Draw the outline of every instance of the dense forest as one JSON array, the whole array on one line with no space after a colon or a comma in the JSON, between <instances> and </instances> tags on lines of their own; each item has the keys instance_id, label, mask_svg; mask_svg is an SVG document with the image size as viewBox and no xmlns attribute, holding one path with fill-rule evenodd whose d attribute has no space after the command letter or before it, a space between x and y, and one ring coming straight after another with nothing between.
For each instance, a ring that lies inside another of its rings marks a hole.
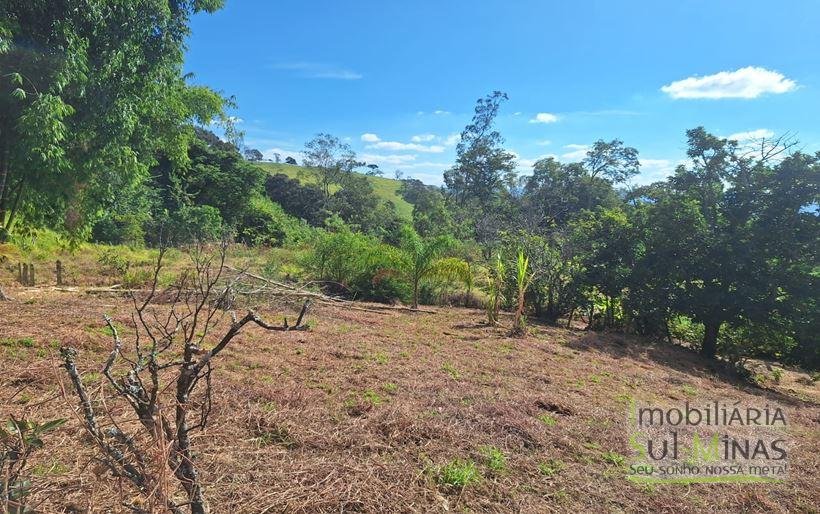
<instances>
[{"instance_id":1,"label":"dense forest","mask_svg":"<svg viewBox=\"0 0 820 514\"><path fill-rule=\"evenodd\" d=\"M444 187L432 187L413 179L402 180L400 195L413 206L412 219L402 219L392 204L376 196L367 176L381 171L360 161L350 147L338 138L322 132L306 144L299 178L267 173L255 163L262 153L245 148L229 114L235 102L181 74L189 16L220 7L216 1L178 1L157 10L157 17L142 17L138 6L129 2L101 3L97 9L73 9L65 2L4 2L0 18L0 239L9 242L38 230L53 230L75 246L83 241L133 245L181 244L227 237L250 246L299 248L299 278L322 281L333 293L369 300L485 306L517 310L523 326L526 317L562 324L583 317L594 330L623 330L689 343L708 356L720 355L736 361L751 355L820 366L818 283L820 155L806 155L787 137L759 141L754 147L718 137L699 126L685 133L688 161L666 180L642 187L627 186L640 169L640 153L620 140L598 140L578 163L545 158L522 174L493 123L507 97L500 91L478 100L472 122L462 131L455 164L444 174Z\"/></svg>"}]
</instances>

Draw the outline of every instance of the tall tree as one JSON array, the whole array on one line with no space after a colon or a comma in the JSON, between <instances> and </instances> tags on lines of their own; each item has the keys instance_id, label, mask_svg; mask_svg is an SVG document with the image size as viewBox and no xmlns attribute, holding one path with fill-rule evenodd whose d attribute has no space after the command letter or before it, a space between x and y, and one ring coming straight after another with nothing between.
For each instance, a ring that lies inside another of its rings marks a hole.
<instances>
[{"instance_id":1,"label":"tall tree","mask_svg":"<svg viewBox=\"0 0 820 514\"><path fill-rule=\"evenodd\" d=\"M187 141L193 135L186 125L189 121L210 122L214 116L224 115L225 100L207 88L187 86L182 75L183 52L191 15L201 11L211 12L221 7L223 0L153 0L137 3L124 0L8 0L0 3L0 238L7 237L22 212L32 221L46 222L77 231L89 226L92 220L113 198L147 177L147 171L159 151L184 162Z\"/></svg>"},{"instance_id":2,"label":"tall tree","mask_svg":"<svg viewBox=\"0 0 820 514\"><path fill-rule=\"evenodd\" d=\"M303 165L310 168L310 172L315 178L326 198L330 198L332 185L341 185L358 164L355 154L349 145L341 141L336 137L326 133L320 133L305 144Z\"/></svg>"},{"instance_id":3,"label":"tall tree","mask_svg":"<svg viewBox=\"0 0 820 514\"><path fill-rule=\"evenodd\" d=\"M583 164L592 178L602 176L613 183L620 183L639 173L640 165L638 158L638 151L634 148L625 146L621 140L615 139L608 142L601 140L596 141L586 155Z\"/></svg>"},{"instance_id":4,"label":"tall tree","mask_svg":"<svg viewBox=\"0 0 820 514\"><path fill-rule=\"evenodd\" d=\"M486 207L500 194L506 181L510 183L514 176L515 164L515 156L503 148L504 140L498 131L494 129L494 122L502 103L508 99L507 94L496 91L486 97L478 100L472 122L461 132L461 139L456 148L457 157L455 166L444 173L444 179L449 194L461 205L471 201Z\"/></svg>"}]
</instances>

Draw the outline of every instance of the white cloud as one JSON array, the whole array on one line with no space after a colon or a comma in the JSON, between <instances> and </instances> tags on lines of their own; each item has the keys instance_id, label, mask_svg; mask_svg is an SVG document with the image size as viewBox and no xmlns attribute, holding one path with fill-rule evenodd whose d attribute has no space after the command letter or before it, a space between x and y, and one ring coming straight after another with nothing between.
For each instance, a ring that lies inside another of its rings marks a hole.
<instances>
[{"instance_id":1,"label":"white cloud","mask_svg":"<svg viewBox=\"0 0 820 514\"><path fill-rule=\"evenodd\" d=\"M564 146L565 149L569 151L562 154L561 157L564 160L579 160L585 158L588 151L589 151L590 147L589 145L579 144L569 144Z\"/></svg>"},{"instance_id":2,"label":"white cloud","mask_svg":"<svg viewBox=\"0 0 820 514\"><path fill-rule=\"evenodd\" d=\"M519 116L523 113L520 111L518 111L513 113L513 116Z\"/></svg>"},{"instance_id":3,"label":"white cloud","mask_svg":"<svg viewBox=\"0 0 820 514\"><path fill-rule=\"evenodd\" d=\"M240 117L235 116L231 116L227 119L231 122L235 124L239 124L244 123L244 119L243 119Z\"/></svg>"},{"instance_id":4,"label":"white cloud","mask_svg":"<svg viewBox=\"0 0 820 514\"><path fill-rule=\"evenodd\" d=\"M756 130L741 132L729 135L727 139L736 141L740 143L752 141L757 141L774 137L774 132L768 129L756 129Z\"/></svg>"},{"instance_id":5,"label":"white cloud","mask_svg":"<svg viewBox=\"0 0 820 514\"><path fill-rule=\"evenodd\" d=\"M270 148L262 151L263 158L267 160L275 160L274 154L279 154L282 162L288 157L292 157L300 163L304 158L304 154L299 151L288 150L277 147L273 148Z\"/></svg>"},{"instance_id":6,"label":"white cloud","mask_svg":"<svg viewBox=\"0 0 820 514\"><path fill-rule=\"evenodd\" d=\"M536 114L534 118L530 119L529 123L554 123L559 120L558 116L551 113L541 112Z\"/></svg>"},{"instance_id":7,"label":"white cloud","mask_svg":"<svg viewBox=\"0 0 820 514\"><path fill-rule=\"evenodd\" d=\"M405 165L416 160L417 156L412 154L394 155L383 155L377 154L365 153L358 156L367 163L374 163L379 165L396 166Z\"/></svg>"},{"instance_id":8,"label":"white cloud","mask_svg":"<svg viewBox=\"0 0 820 514\"><path fill-rule=\"evenodd\" d=\"M737 98L752 99L768 93L773 94L780 94L792 91L797 87L796 81L786 78L783 74L760 67L749 66L733 71L724 71L711 75L701 77L695 76L673 82L661 87L661 91L676 99L710 99Z\"/></svg>"},{"instance_id":9,"label":"white cloud","mask_svg":"<svg viewBox=\"0 0 820 514\"><path fill-rule=\"evenodd\" d=\"M383 141L377 134L371 133L364 133L359 137L363 142L369 143L365 148L373 150L406 151L410 151L428 153L440 153L444 152L446 148L440 144L430 145L420 144L419 141L441 141L441 138L432 134L425 134L413 136L411 140L415 142L407 143L396 141Z\"/></svg>"},{"instance_id":10,"label":"white cloud","mask_svg":"<svg viewBox=\"0 0 820 514\"><path fill-rule=\"evenodd\" d=\"M630 179L630 184L634 186L648 185L655 182L662 181L673 175L678 166L682 165L686 165L690 162L684 159L662 159L640 158L641 167L639 174Z\"/></svg>"},{"instance_id":11,"label":"white cloud","mask_svg":"<svg viewBox=\"0 0 820 514\"><path fill-rule=\"evenodd\" d=\"M447 115L451 114L450 111L442 110L438 109L440 110L437 110L433 111L433 114L438 115Z\"/></svg>"},{"instance_id":12,"label":"white cloud","mask_svg":"<svg viewBox=\"0 0 820 514\"><path fill-rule=\"evenodd\" d=\"M536 141L535 144L539 146L548 146L552 144L552 141L550 140L545 139L545 140Z\"/></svg>"},{"instance_id":13,"label":"white cloud","mask_svg":"<svg viewBox=\"0 0 820 514\"><path fill-rule=\"evenodd\" d=\"M405 143L394 141L379 141L367 146L368 149L375 149L397 151L415 151L429 153L441 153L446 149L440 145L423 145L415 143Z\"/></svg>"},{"instance_id":14,"label":"white cloud","mask_svg":"<svg viewBox=\"0 0 820 514\"><path fill-rule=\"evenodd\" d=\"M517 163L517 168L522 171L527 172L532 171L532 168L537 161L550 157L557 157L553 154L543 154L533 158L525 158L516 152L511 150L511 153L515 156Z\"/></svg>"},{"instance_id":15,"label":"white cloud","mask_svg":"<svg viewBox=\"0 0 820 514\"><path fill-rule=\"evenodd\" d=\"M446 146L453 146L458 144L461 140L461 134L459 133L452 133L449 135L443 140L443 144Z\"/></svg>"}]
</instances>

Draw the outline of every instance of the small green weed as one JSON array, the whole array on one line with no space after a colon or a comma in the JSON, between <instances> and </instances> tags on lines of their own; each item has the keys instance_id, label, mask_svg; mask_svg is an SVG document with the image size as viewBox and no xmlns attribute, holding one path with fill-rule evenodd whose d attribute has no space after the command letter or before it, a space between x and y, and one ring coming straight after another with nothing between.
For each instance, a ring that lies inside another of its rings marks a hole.
<instances>
[{"instance_id":1,"label":"small green weed","mask_svg":"<svg viewBox=\"0 0 820 514\"><path fill-rule=\"evenodd\" d=\"M543 462L538 465L539 472L546 477L550 477L554 476L564 469L565 465L563 461L555 459L550 459L550 460Z\"/></svg>"},{"instance_id":2,"label":"small green weed","mask_svg":"<svg viewBox=\"0 0 820 514\"><path fill-rule=\"evenodd\" d=\"M471 460L466 460L456 459L438 468L435 475L436 481L441 485L456 488L463 488L470 484L478 482L481 478L480 474L475 463Z\"/></svg>"},{"instance_id":3,"label":"small green weed","mask_svg":"<svg viewBox=\"0 0 820 514\"><path fill-rule=\"evenodd\" d=\"M604 462L614 465L619 467L625 465L626 457L616 452L612 451L608 451L603 453L602 453L601 457Z\"/></svg>"},{"instance_id":4,"label":"small green weed","mask_svg":"<svg viewBox=\"0 0 820 514\"><path fill-rule=\"evenodd\" d=\"M449 363L446 363L442 365L442 370L448 373L453 379L458 380L460 379L460 373L453 365Z\"/></svg>"},{"instance_id":5,"label":"small green weed","mask_svg":"<svg viewBox=\"0 0 820 514\"><path fill-rule=\"evenodd\" d=\"M485 446L480 449L480 452L483 457L488 468L497 473L503 472L506 468L506 456L499 448L492 446Z\"/></svg>"}]
</instances>

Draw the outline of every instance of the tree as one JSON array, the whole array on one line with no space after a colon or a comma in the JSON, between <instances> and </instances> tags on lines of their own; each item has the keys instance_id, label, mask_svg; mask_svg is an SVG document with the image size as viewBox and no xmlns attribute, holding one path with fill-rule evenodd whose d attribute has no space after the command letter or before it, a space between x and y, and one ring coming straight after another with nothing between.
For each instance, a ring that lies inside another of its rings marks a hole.
<instances>
[{"instance_id":1,"label":"tree","mask_svg":"<svg viewBox=\"0 0 820 514\"><path fill-rule=\"evenodd\" d=\"M381 170L377 164L373 164L371 163L372 164L368 164L365 166L369 169L366 173L366 174L372 176L381 176L383 175L383 171Z\"/></svg>"},{"instance_id":2,"label":"tree","mask_svg":"<svg viewBox=\"0 0 820 514\"><path fill-rule=\"evenodd\" d=\"M622 141L617 138L609 142L601 140L596 141L587 153L583 163L584 167L588 170L590 177L594 178L600 175L613 183L620 183L639 173L640 165L638 158L638 151L631 147L625 147Z\"/></svg>"},{"instance_id":3,"label":"tree","mask_svg":"<svg viewBox=\"0 0 820 514\"><path fill-rule=\"evenodd\" d=\"M296 159L291 156L287 156L285 160L285 163L291 165L298 165Z\"/></svg>"},{"instance_id":4,"label":"tree","mask_svg":"<svg viewBox=\"0 0 820 514\"><path fill-rule=\"evenodd\" d=\"M716 356L721 329L748 323L773 326L787 314L801 320L801 326L817 326L817 315L808 313L817 300L807 289L816 286L817 253L815 249L820 241L820 225L816 207L820 193L817 177L819 156L797 154L774 160L786 146L784 141L775 142L780 148L761 152L762 158L739 153L737 143L714 136L701 127L687 131L690 165L679 167L666 184L649 190L655 195L639 205L638 211L644 249L631 282L630 292L644 307L638 311L682 313L703 324L704 333L700 351L707 357ZM797 325L780 326L792 340L805 337Z\"/></svg>"},{"instance_id":5,"label":"tree","mask_svg":"<svg viewBox=\"0 0 820 514\"><path fill-rule=\"evenodd\" d=\"M356 156L348 144L344 143L334 136L324 133L320 133L305 144L303 165L310 168L311 172L327 199L331 197L331 186L341 184L357 165Z\"/></svg>"},{"instance_id":6,"label":"tree","mask_svg":"<svg viewBox=\"0 0 820 514\"><path fill-rule=\"evenodd\" d=\"M484 98L478 100L472 122L461 132L461 139L456 147L457 157L455 166L443 174L448 193L461 205L471 201L485 207L495 200L503 188L505 181L509 181L514 174L515 164L515 156L502 148L504 141L499 132L492 128L502 102L508 99L507 94L496 91Z\"/></svg>"},{"instance_id":7,"label":"tree","mask_svg":"<svg viewBox=\"0 0 820 514\"><path fill-rule=\"evenodd\" d=\"M452 239L441 236L426 240L422 238L410 227L406 225L402 228L400 247L406 255L406 261L404 267L404 272L412 286L412 307L417 310L419 297L419 287L421 280L430 276L436 271L436 260L454 245Z\"/></svg>"},{"instance_id":8,"label":"tree","mask_svg":"<svg viewBox=\"0 0 820 514\"><path fill-rule=\"evenodd\" d=\"M589 294L596 293L604 296L604 328L612 328L615 324L615 304L627 286L630 272L634 269L638 240L627 213L619 209L602 209L593 212L588 211L572 224L574 245L579 257L579 262L583 271L579 273L578 280Z\"/></svg>"},{"instance_id":9,"label":"tree","mask_svg":"<svg viewBox=\"0 0 820 514\"><path fill-rule=\"evenodd\" d=\"M281 174L269 175L265 180L265 191L268 198L282 206L285 212L297 218L301 218L313 226L322 226L328 214L325 204L326 201L322 192L317 186L310 184L302 184L299 180L280 173Z\"/></svg>"},{"instance_id":10,"label":"tree","mask_svg":"<svg viewBox=\"0 0 820 514\"><path fill-rule=\"evenodd\" d=\"M585 168L577 163L563 164L551 157L537 161L533 166L533 174L526 178L520 201L522 210L518 221L525 230L541 232L565 225L569 221L577 216L585 209L593 209L599 206L614 207L621 203L611 184L600 177L592 177Z\"/></svg>"},{"instance_id":11,"label":"tree","mask_svg":"<svg viewBox=\"0 0 820 514\"><path fill-rule=\"evenodd\" d=\"M246 149L244 152L245 159L249 161L256 162L263 160L264 156L263 156L262 152L257 149Z\"/></svg>"},{"instance_id":12,"label":"tree","mask_svg":"<svg viewBox=\"0 0 820 514\"><path fill-rule=\"evenodd\" d=\"M452 216L445 203L445 199L439 187L426 185L416 179L404 179L398 191L404 200L413 205L413 225L415 230L424 237L453 234Z\"/></svg>"},{"instance_id":13,"label":"tree","mask_svg":"<svg viewBox=\"0 0 820 514\"><path fill-rule=\"evenodd\" d=\"M277 152L275 152L273 153L274 161L276 164L281 163L281 154Z\"/></svg>"},{"instance_id":14,"label":"tree","mask_svg":"<svg viewBox=\"0 0 820 514\"><path fill-rule=\"evenodd\" d=\"M0 3L0 129L0 238L6 238L21 215L29 222L61 226L76 234L82 233L114 197L144 181L158 151L184 162L186 142L193 135L187 125L191 121L206 123L217 117L228 123L224 111L229 103L208 88L187 86L182 75L185 39L188 35L190 16L201 11L211 12L221 7L221 0L181 0L169 5L78 1L66 6L43 0L14 0Z\"/></svg>"}]
</instances>

